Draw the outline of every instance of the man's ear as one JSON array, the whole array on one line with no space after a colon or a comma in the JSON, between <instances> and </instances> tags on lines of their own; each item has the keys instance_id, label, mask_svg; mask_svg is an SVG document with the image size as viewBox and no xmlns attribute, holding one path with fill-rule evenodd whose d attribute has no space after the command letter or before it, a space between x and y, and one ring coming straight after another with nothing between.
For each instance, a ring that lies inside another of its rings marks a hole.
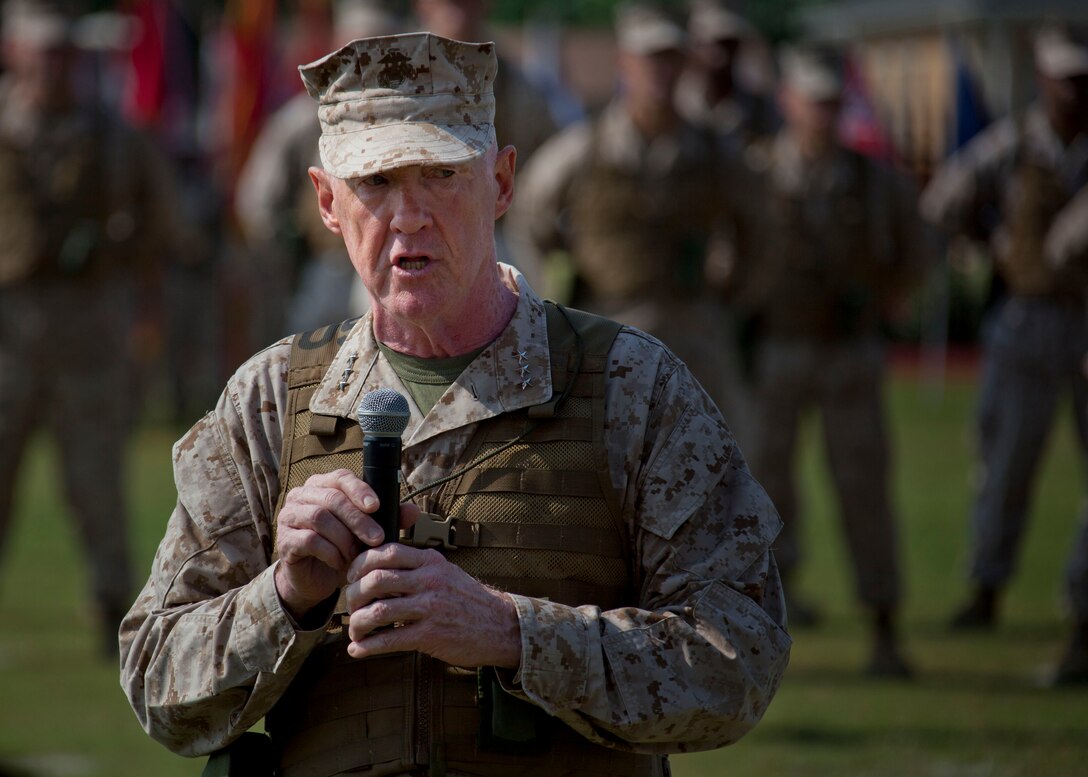
<instances>
[{"instance_id":1,"label":"man's ear","mask_svg":"<svg viewBox=\"0 0 1088 777\"><path fill-rule=\"evenodd\" d=\"M495 214L496 221L508 210L512 203L514 194L514 182L516 162L516 151L513 146L508 145L497 152L494 169L494 173L497 186L497 192Z\"/></svg>"},{"instance_id":2,"label":"man's ear","mask_svg":"<svg viewBox=\"0 0 1088 777\"><path fill-rule=\"evenodd\" d=\"M335 195L332 178L324 169L316 167L310 167L307 172L315 188L320 216L327 229L336 234L342 234L338 219L333 206L335 199Z\"/></svg>"}]
</instances>

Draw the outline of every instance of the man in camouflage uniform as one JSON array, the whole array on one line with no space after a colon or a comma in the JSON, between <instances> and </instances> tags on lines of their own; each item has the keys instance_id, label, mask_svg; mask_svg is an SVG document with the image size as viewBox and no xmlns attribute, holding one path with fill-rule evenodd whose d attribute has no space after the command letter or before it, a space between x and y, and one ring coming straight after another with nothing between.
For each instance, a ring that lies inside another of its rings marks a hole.
<instances>
[{"instance_id":1,"label":"man in camouflage uniform","mask_svg":"<svg viewBox=\"0 0 1088 777\"><path fill-rule=\"evenodd\" d=\"M841 54L835 50L804 46L783 52L781 104L786 126L772 141L749 150L745 157L761 180L763 192L750 198L758 212L749 216L753 250L739 254L733 302L754 331L753 386L757 430L748 448L754 472L765 485L785 524L775 548L790 595L797 592L789 584L801 561L800 514L795 481L797 438L802 415L814 406L820 413L830 469L838 496L859 598L873 616L873 648L869 671L876 675L901 676L910 673L897 645L894 623L900 597L895 516L889 493L889 451L882 398L884 369L879 324L886 313L896 309L928 260L911 187L902 178L838 144L836 132L843 80ZM790 618L812 622L816 616L790 597Z\"/></svg>"},{"instance_id":2,"label":"man in camouflage uniform","mask_svg":"<svg viewBox=\"0 0 1088 777\"><path fill-rule=\"evenodd\" d=\"M653 337L609 321L542 302L520 274L495 259L494 224L512 202L515 149L494 142L494 47L416 33L355 42L300 70L319 106L323 169L311 168L323 222L343 239L373 302L364 318L284 340L255 356L231 378L218 406L174 447L178 502L145 588L122 626L122 684L148 733L176 752L195 756L231 744L265 715L278 775L467 775L660 775L668 772L664 754L733 743L758 721L778 687L789 653L777 572L769 547L780 523L712 403L680 362ZM377 495L355 475L362 463L356 407L381 386L407 395L400 516L406 542L385 544L373 518ZM444 548L427 550L425 528Z\"/></svg>"},{"instance_id":3,"label":"man in camouflage uniform","mask_svg":"<svg viewBox=\"0 0 1088 777\"><path fill-rule=\"evenodd\" d=\"M713 131L691 124L678 114L672 99L685 58L687 36L677 20L652 3L620 6L616 19L620 92L595 119L571 126L547 143L526 168L510 223L542 257L557 251L568 252L575 283L570 296L574 304L639 328L659 338L686 363L714 400L727 409L735 373L723 341L726 322L721 305L704 283L704 264L727 194L718 165L721 160Z\"/></svg>"},{"instance_id":4,"label":"man in camouflage uniform","mask_svg":"<svg viewBox=\"0 0 1088 777\"><path fill-rule=\"evenodd\" d=\"M748 90L738 77L741 48L755 37L755 31L745 19L727 8L721 0L695 0L688 21L688 28L692 49L688 65L676 88L676 104L681 114L694 123L709 127L743 145L776 132L781 122L771 98Z\"/></svg>"},{"instance_id":5,"label":"man in camouflage uniform","mask_svg":"<svg viewBox=\"0 0 1088 777\"><path fill-rule=\"evenodd\" d=\"M89 563L90 587L106 651L115 655L117 626L131 603L132 584L121 476L126 438L132 418L132 362L129 351L135 279L150 274L155 253L166 249L153 241L168 233L167 189L163 163L147 144L97 105L81 105L70 86L76 53L70 41L73 20L46 4L14 0L6 5L3 22L4 77L0 84L0 344L0 548L10 529L19 464L35 429L46 423L57 437L67 500Z\"/></svg>"},{"instance_id":6,"label":"man in camouflage uniform","mask_svg":"<svg viewBox=\"0 0 1088 777\"><path fill-rule=\"evenodd\" d=\"M952 619L955 629L993 628L1002 589L1013 575L1037 469L1061 394L1072 390L1078 438L1083 449L1088 447L1088 388L1081 367L1088 351L1086 259L1088 255L1088 43L1056 28L1039 32L1035 52L1041 99L1022 116L1005 118L978 136L940 170L922 196L923 214L951 234L989 242L1006 293L985 325L985 363L978 416L978 441L982 467L972 518L972 559L970 573L976 587L973 597ZM1066 585L1076 622L1074 637L1054 679L1059 682L1088 681L1088 525L1082 525L1070 556Z\"/></svg>"}]
</instances>

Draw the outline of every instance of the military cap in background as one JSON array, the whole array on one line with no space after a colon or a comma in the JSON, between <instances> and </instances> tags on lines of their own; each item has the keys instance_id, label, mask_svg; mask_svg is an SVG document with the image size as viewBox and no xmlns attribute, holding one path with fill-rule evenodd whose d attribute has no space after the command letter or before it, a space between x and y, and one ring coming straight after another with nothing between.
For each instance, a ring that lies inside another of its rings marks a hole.
<instances>
[{"instance_id":1,"label":"military cap in background","mask_svg":"<svg viewBox=\"0 0 1088 777\"><path fill-rule=\"evenodd\" d=\"M688 20L688 33L693 40L706 41L719 41L742 40L752 37L754 31L751 25L742 17L729 9L719 0L694 0Z\"/></svg>"},{"instance_id":2,"label":"military cap in background","mask_svg":"<svg viewBox=\"0 0 1088 777\"><path fill-rule=\"evenodd\" d=\"M1049 77L1059 79L1088 75L1088 38L1082 32L1079 36L1067 27L1055 25L1047 25L1036 34L1034 41L1034 52L1036 65L1040 72Z\"/></svg>"},{"instance_id":3,"label":"military cap in background","mask_svg":"<svg viewBox=\"0 0 1088 777\"><path fill-rule=\"evenodd\" d=\"M404 30L395 13L387 9L386 4L380 0L336 0L333 9L333 28L338 39L335 43L366 37L392 35Z\"/></svg>"},{"instance_id":4,"label":"military cap in background","mask_svg":"<svg viewBox=\"0 0 1088 777\"><path fill-rule=\"evenodd\" d=\"M844 74L845 60L842 52L836 48L806 44L800 44L795 46L784 47L780 56L781 80L785 86L801 96L812 101L827 101L841 98L844 85Z\"/></svg>"},{"instance_id":5,"label":"military cap in background","mask_svg":"<svg viewBox=\"0 0 1088 777\"><path fill-rule=\"evenodd\" d=\"M687 36L683 26L677 17L660 6L650 3L633 3L619 6L616 11L615 22L617 45L621 50L640 55L649 55L666 51L681 50L685 48L687 41Z\"/></svg>"},{"instance_id":6,"label":"military cap in background","mask_svg":"<svg viewBox=\"0 0 1088 777\"><path fill-rule=\"evenodd\" d=\"M3 4L3 12L0 18L3 39L43 48L64 46L72 42L74 15L62 4L45 0L7 0Z\"/></svg>"},{"instance_id":7,"label":"military cap in background","mask_svg":"<svg viewBox=\"0 0 1088 777\"><path fill-rule=\"evenodd\" d=\"M330 174L346 179L410 165L465 162L483 155L494 140L494 84L497 68L494 44L453 41L427 32L358 39L319 60L298 68L308 93L317 101L321 133L319 147L322 164Z\"/></svg>"}]
</instances>

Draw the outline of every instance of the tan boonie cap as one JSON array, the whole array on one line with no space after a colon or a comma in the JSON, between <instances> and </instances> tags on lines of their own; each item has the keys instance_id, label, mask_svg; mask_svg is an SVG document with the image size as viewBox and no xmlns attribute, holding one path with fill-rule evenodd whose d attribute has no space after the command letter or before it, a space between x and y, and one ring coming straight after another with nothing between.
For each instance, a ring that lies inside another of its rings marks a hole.
<instances>
[{"instance_id":1,"label":"tan boonie cap","mask_svg":"<svg viewBox=\"0 0 1088 777\"><path fill-rule=\"evenodd\" d=\"M615 23L617 46L624 51L640 55L650 55L666 51L682 50L686 45L687 38L684 29L676 19L660 7L650 4L632 4L619 7L616 12Z\"/></svg>"},{"instance_id":2,"label":"tan boonie cap","mask_svg":"<svg viewBox=\"0 0 1088 777\"><path fill-rule=\"evenodd\" d=\"M1049 77L1059 79L1088 75L1088 42L1082 38L1076 38L1066 27L1050 26L1041 30L1034 38L1034 49L1036 64L1040 72Z\"/></svg>"},{"instance_id":3,"label":"tan boonie cap","mask_svg":"<svg viewBox=\"0 0 1088 777\"><path fill-rule=\"evenodd\" d=\"M318 114L321 131L319 146L321 162L328 172L342 179L413 165L465 162L483 155L493 141L494 94L493 89L497 66L494 43L463 43L423 32L354 40L337 51L298 69L308 92L319 103Z\"/></svg>"},{"instance_id":4,"label":"tan boonie cap","mask_svg":"<svg viewBox=\"0 0 1088 777\"><path fill-rule=\"evenodd\" d=\"M844 86L844 62L842 54L834 49L821 46L798 45L783 48L780 58L782 83L796 93L809 100L820 102L834 100L841 98Z\"/></svg>"}]
</instances>

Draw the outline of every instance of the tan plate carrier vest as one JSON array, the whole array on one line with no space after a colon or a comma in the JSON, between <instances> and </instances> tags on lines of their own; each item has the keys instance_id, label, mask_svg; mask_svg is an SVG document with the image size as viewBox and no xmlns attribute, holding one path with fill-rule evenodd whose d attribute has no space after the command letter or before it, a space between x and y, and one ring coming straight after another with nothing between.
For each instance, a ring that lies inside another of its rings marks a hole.
<instances>
[{"instance_id":1,"label":"tan plate carrier vest","mask_svg":"<svg viewBox=\"0 0 1088 777\"><path fill-rule=\"evenodd\" d=\"M448 559L482 581L506 591L575 605L594 604L604 609L636 604L626 534L622 528L603 441L604 370L619 324L548 303L547 313L553 384L559 394L569 387L567 398L481 421L462 459L449 468L461 474L414 499L425 511L451 519L453 548L443 550ZM543 715L550 747L535 755L497 753L480 747L477 670L455 667L415 652L361 660L349 659L343 619L335 616L324 644L315 649L288 690L267 717L266 726L279 752L279 777L325 777L358 772L369 776L459 773L491 777L572 775L630 777L668 774L664 757L634 754L594 744L558 720ZM297 336L292 350L280 496L314 473L345 467L361 473L362 432L352 419L315 416L307 407L339 346L334 336L350 329L351 321L323 332ZM483 462L477 459L514 440L515 444Z\"/></svg>"}]
</instances>

